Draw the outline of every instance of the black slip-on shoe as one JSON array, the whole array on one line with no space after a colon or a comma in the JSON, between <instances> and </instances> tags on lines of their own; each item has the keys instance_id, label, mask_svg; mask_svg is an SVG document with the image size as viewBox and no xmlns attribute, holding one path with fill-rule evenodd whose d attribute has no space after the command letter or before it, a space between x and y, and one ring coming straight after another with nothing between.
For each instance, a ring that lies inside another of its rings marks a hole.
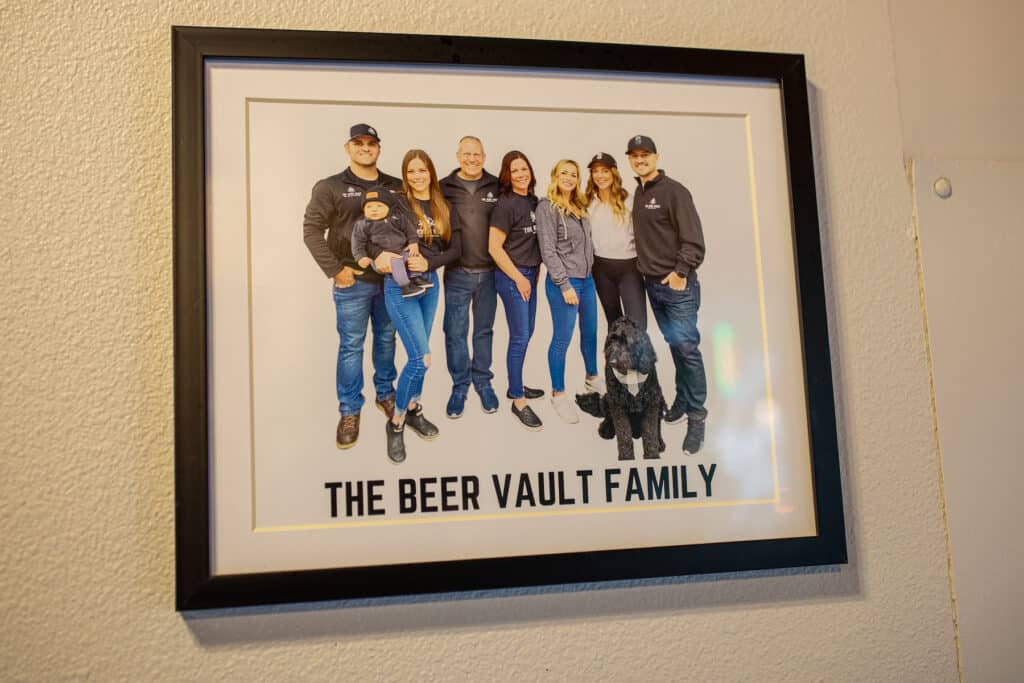
<instances>
[{"instance_id":1,"label":"black slip-on shoe","mask_svg":"<svg viewBox=\"0 0 1024 683\"><path fill-rule=\"evenodd\" d=\"M521 410L512 403L512 412L518 419L521 424L526 428L532 431L537 431L541 430L543 425L540 419L528 405Z\"/></svg>"},{"instance_id":2,"label":"black slip-on shoe","mask_svg":"<svg viewBox=\"0 0 1024 683\"><path fill-rule=\"evenodd\" d=\"M535 399L543 397L545 395L545 391L541 389L531 388L524 385L523 387L524 393L524 397L528 399ZM512 399L513 397L510 392L507 392L507 398Z\"/></svg>"}]
</instances>

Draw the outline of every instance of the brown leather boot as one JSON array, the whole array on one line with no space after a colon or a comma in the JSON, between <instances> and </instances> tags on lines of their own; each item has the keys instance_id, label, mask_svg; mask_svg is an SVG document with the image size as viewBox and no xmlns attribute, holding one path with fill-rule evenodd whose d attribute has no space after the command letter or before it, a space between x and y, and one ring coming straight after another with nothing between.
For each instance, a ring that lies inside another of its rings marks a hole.
<instances>
[{"instance_id":1,"label":"brown leather boot","mask_svg":"<svg viewBox=\"0 0 1024 683\"><path fill-rule=\"evenodd\" d=\"M359 434L360 414L341 416L337 427L336 436L336 446L340 449L348 449L355 445L358 439Z\"/></svg>"},{"instance_id":2,"label":"brown leather boot","mask_svg":"<svg viewBox=\"0 0 1024 683\"><path fill-rule=\"evenodd\" d=\"M395 406L395 396L391 396L384 399L377 399L375 402L376 407L383 413L384 413L389 420L393 417Z\"/></svg>"}]
</instances>

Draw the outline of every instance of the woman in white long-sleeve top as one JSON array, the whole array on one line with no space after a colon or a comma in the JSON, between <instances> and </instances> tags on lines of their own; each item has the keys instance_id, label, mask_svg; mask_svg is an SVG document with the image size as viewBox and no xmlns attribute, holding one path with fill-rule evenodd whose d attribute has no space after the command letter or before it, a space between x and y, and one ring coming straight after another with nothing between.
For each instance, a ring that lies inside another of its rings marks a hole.
<instances>
[{"instance_id":1,"label":"woman in white long-sleeve top","mask_svg":"<svg viewBox=\"0 0 1024 683\"><path fill-rule=\"evenodd\" d=\"M597 293L609 326L618 318L624 315L639 323L646 330L647 301L643 279L637 267L637 258L632 221L632 199L623 187L614 157L606 153L597 153L588 165L590 172L586 193L589 203L588 209L595 249L593 272Z\"/></svg>"},{"instance_id":2,"label":"woman in white long-sleeve top","mask_svg":"<svg viewBox=\"0 0 1024 683\"><path fill-rule=\"evenodd\" d=\"M578 164L571 160L560 160L553 168L546 199L541 199L536 210L537 233L542 259L547 269L546 292L552 316L553 334L548 351L548 361L552 384L552 402L560 418L569 423L579 422L574 400L565 392L565 359L578 317L581 337L581 348L586 372L585 391L603 393L597 365L597 299L592 272L594 249L587 212L588 200L580 189Z\"/></svg>"}]
</instances>

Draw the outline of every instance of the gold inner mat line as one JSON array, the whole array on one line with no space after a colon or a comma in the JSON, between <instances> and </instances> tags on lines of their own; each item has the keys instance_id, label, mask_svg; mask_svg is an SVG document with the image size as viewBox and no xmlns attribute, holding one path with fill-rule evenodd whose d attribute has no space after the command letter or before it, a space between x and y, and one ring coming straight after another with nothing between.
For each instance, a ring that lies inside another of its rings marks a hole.
<instances>
[{"instance_id":1,"label":"gold inner mat line","mask_svg":"<svg viewBox=\"0 0 1024 683\"><path fill-rule=\"evenodd\" d=\"M605 513L644 512L677 509L725 507L731 506L776 504L780 501L776 498L744 501L705 501L693 503L683 503L593 508L525 511L510 513L494 513L463 515L442 518L418 517L407 519L374 520L362 519L357 521L259 527L254 527L253 531L257 533L361 527L392 526L408 524L422 524L492 520L538 517L601 514Z\"/></svg>"},{"instance_id":2,"label":"gold inner mat line","mask_svg":"<svg viewBox=\"0 0 1024 683\"><path fill-rule=\"evenodd\" d=\"M491 111L515 111L584 114L607 114L634 115L648 117L676 117L691 118L709 117L732 118L747 118L748 114L744 112L682 112L675 110L650 110L638 111L634 109L562 107L546 107L514 105L449 104L426 102L392 102L349 100L279 98L266 98L250 97L245 99L247 111L250 103L319 105L336 106L358 106L392 108L402 108Z\"/></svg>"},{"instance_id":3,"label":"gold inner mat line","mask_svg":"<svg viewBox=\"0 0 1024 683\"><path fill-rule=\"evenodd\" d=\"M251 133L251 104L247 99L245 109L245 165L246 263L247 326L248 338L249 412L250 462L250 509L252 526L255 526L256 514L256 464L255 403L256 392L254 359L255 355L254 342L254 306L253 295L254 271L252 248L252 193L251 158L252 154Z\"/></svg>"},{"instance_id":4,"label":"gold inner mat line","mask_svg":"<svg viewBox=\"0 0 1024 683\"><path fill-rule=\"evenodd\" d=\"M768 422L770 451L772 466L774 495L777 499L779 495L779 477L777 459L775 424L775 407L773 396L770 356L769 352L767 315L763 279L763 264L756 181L754 170L753 139L749 116L744 121L747 147L749 180L751 199L752 222L754 237L756 279L758 284L758 300L761 322L762 344L765 378L765 391L770 413Z\"/></svg>"}]
</instances>

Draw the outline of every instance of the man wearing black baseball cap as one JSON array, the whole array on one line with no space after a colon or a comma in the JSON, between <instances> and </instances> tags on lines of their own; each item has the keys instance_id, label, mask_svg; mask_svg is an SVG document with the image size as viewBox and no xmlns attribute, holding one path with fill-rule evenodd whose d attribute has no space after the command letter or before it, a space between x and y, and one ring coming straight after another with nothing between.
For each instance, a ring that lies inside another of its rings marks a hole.
<instances>
[{"instance_id":1,"label":"man wearing black baseball cap","mask_svg":"<svg viewBox=\"0 0 1024 683\"><path fill-rule=\"evenodd\" d=\"M676 370L676 397L664 420L671 425L687 415L687 431L683 444L684 453L694 454L701 448L705 432L707 385L703 359L699 348L700 336L697 326L697 316L701 298L697 270L705 256L705 245L701 223L689 190L657 168L658 154L654 141L646 135L636 135L628 141L627 154L638 183L632 210L639 270L643 275L652 310L671 351Z\"/></svg>"},{"instance_id":2,"label":"man wearing black baseball cap","mask_svg":"<svg viewBox=\"0 0 1024 683\"><path fill-rule=\"evenodd\" d=\"M313 187L311 198L306 208L303 229L305 243L317 263L327 277L332 279L339 344L336 378L340 417L336 432L336 446L342 449L350 448L358 440L361 410L363 403L363 350L368 324L373 329L372 352L377 407L390 418L394 408L396 370L394 361L395 331L385 307L381 276L372 269L360 269L353 256L351 247L352 229L355 221L363 216L363 195L377 184L392 192L402 191L401 180L377 170L377 162L381 150L379 133L373 126L361 123L351 126L348 139L344 146L351 163L344 171L318 181Z\"/></svg>"}]
</instances>

